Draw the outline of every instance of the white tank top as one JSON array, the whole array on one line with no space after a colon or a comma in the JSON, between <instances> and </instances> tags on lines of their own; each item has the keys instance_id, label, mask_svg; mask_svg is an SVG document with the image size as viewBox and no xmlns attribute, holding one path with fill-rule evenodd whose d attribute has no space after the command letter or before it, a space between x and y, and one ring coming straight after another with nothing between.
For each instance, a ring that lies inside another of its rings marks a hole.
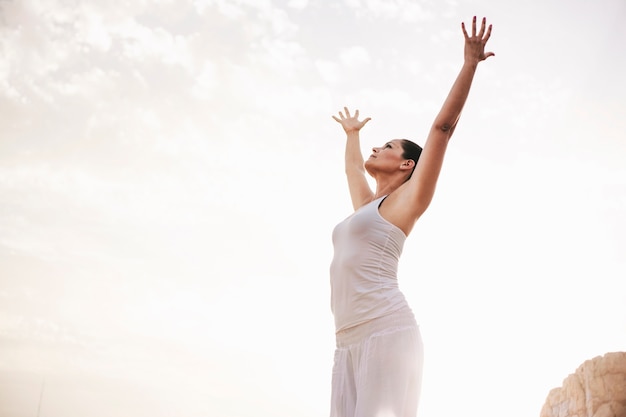
<instances>
[{"instance_id":1,"label":"white tank top","mask_svg":"<svg viewBox=\"0 0 626 417\"><path fill-rule=\"evenodd\" d=\"M330 268L331 296L331 308L334 316L336 332L385 315L408 305L404 296L398 287L397 275L398 263L406 237L402 230L382 217L378 209L385 195L361 207L334 228L332 236L334 255Z\"/></svg>"}]
</instances>

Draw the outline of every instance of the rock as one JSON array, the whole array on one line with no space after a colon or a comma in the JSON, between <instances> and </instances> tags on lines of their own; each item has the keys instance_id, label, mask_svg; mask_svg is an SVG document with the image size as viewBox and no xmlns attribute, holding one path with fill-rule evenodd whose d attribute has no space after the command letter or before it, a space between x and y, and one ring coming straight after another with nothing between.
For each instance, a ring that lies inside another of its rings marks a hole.
<instances>
[{"instance_id":1,"label":"rock","mask_svg":"<svg viewBox=\"0 0 626 417\"><path fill-rule=\"evenodd\" d=\"M626 417L626 352L612 352L586 361L572 374L565 378L562 387L551 390L541 411L540 417Z\"/></svg>"}]
</instances>

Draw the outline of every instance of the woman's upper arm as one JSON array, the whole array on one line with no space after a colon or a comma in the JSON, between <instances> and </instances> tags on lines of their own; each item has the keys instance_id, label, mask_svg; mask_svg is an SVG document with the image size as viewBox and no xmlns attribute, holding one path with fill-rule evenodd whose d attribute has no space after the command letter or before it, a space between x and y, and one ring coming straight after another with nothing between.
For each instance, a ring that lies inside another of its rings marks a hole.
<instances>
[{"instance_id":1,"label":"woman's upper arm","mask_svg":"<svg viewBox=\"0 0 626 417\"><path fill-rule=\"evenodd\" d=\"M422 153L419 159L414 172L407 185L407 192L412 200L412 204L416 211L418 217L427 209L431 202L435 192L436 186L441 170L446 150L452 131L448 130L439 129L433 126L430 132Z\"/></svg>"},{"instance_id":2,"label":"woman's upper arm","mask_svg":"<svg viewBox=\"0 0 626 417\"><path fill-rule=\"evenodd\" d=\"M357 169L346 169L346 174L352 203L354 210L356 210L365 204L371 201L373 197L373 193L367 181L365 174L364 169L359 170Z\"/></svg>"},{"instance_id":3,"label":"woman's upper arm","mask_svg":"<svg viewBox=\"0 0 626 417\"><path fill-rule=\"evenodd\" d=\"M383 217L401 229L408 236L415 223L426 210L432 200L451 132L432 127L415 169L410 179L402 185L388 197L380 208L380 212Z\"/></svg>"}]
</instances>

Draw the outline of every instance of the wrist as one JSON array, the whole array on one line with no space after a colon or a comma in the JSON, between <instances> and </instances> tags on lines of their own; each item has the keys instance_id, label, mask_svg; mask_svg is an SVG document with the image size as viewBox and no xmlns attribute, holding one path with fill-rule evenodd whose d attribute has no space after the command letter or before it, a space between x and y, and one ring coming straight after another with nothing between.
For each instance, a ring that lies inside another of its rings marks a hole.
<instances>
[{"instance_id":1,"label":"wrist","mask_svg":"<svg viewBox=\"0 0 626 417\"><path fill-rule=\"evenodd\" d=\"M473 71L475 71L478 65L479 61L480 60L474 59L470 59L466 58L464 61L463 67L466 68L470 69Z\"/></svg>"}]
</instances>

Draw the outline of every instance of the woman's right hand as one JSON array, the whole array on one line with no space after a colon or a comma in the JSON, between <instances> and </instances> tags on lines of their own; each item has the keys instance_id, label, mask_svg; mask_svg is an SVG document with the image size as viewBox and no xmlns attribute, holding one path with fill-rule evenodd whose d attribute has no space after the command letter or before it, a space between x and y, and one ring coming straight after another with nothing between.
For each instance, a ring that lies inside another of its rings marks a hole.
<instances>
[{"instance_id":1,"label":"woman's right hand","mask_svg":"<svg viewBox=\"0 0 626 417\"><path fill-rule=\"evenodd\" d=\"M358 132L365 124L372 119L368 117L361 121L358 120L359 114L359 109L356 110L353 117L347 107L344 107L344 111L338 113L340 117L332 116L334 120L341 124L343 128L346 133L354 132Z\"/></svg>"}]
</instances>

